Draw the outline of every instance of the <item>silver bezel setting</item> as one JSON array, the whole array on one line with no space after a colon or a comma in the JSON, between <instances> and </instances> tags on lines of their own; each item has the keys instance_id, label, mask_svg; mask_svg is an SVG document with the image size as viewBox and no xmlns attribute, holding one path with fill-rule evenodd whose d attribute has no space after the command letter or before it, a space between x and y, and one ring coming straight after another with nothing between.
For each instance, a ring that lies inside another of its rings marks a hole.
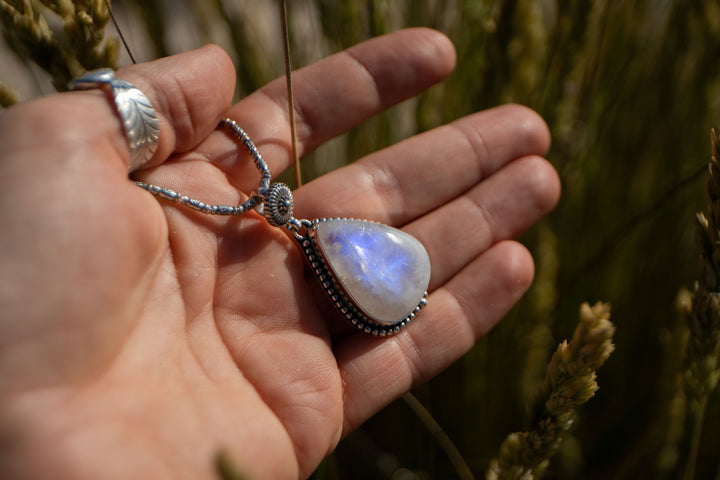
<instances>
[{"instance_id":1,"label":"silver bezel setting","mask_svg":"<svg viewBox=\"0 0 720 480\"><path fill-rule=\"evenodd\" d=\"M322 222L333 220L353 220L346 218L320 218L312 221L312 225L307 228L305 235L296 237L309 265L326 295L338 312L352 325L365 333L380 337L395 334L412 321L420 310L427 305L427 292L425 292L415 308L399 321L391 324L379 322L369 315L352 299L334 273L316 240L316 228Z\"/></svg>"}]
</instances>

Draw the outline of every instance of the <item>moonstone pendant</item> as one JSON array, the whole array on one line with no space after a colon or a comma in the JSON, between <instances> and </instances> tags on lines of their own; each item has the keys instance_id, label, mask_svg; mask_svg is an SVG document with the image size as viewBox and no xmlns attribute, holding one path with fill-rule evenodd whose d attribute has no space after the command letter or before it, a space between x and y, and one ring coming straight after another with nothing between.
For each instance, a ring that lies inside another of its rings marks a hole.
<instances>
[{"instance_id":1,"label":"moonstone pendant","mask_svg":"<svg viewBox=\"0 0 720 480\"><path fill-rule=\"evenodd\" d=\"M340 313L358 329L376 336L386 336L397 332L411 321L425 305L431 270L428 253L417 239L397 229L370 221L338 218L309 220L293 218L294 201L291 189L282 183L270 183L272 177L268 166L251 140L236 122L227 118L220 121L219 127L228 131L245 149L252 158L261 176L258 187L246 201L239 205L212 205L186 196L164 187L139 182L135 184L161 199L171 201L209 215L241 215L252 210L260 211L270 225L291 230L326 294Z\"/></svg>"},{"instance_id":2,"label":"moonstone pendant","mask_svg":"<svg viewBox=\"0 0 720 480\"><path fill-rule=\"evenodd\" d=\"M382 336L395 333L412 320L421 308L426 305L427 289L430 277L430 262L428 254L420 242L410 235L392 227L364 220L334 218L314 220L304 236L299 238L303 251L326 294L343 316L358 328L370 334Z\"/></svg>"}]
</instances>

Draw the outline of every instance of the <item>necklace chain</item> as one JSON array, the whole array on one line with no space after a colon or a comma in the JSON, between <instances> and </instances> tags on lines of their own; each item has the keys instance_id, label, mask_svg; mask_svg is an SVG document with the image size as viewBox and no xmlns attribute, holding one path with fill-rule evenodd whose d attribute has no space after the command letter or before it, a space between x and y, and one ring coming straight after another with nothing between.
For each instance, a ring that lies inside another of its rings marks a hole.
<instances>
[{"instance_id":1,"label":"necklace chain","mask_svg":"<svg viewBox=\"0 0 720 480\"><path fill-rule=\"evenodd\" d=\"M228 118L224 118L219 122L218 127L227 130L245 149L251 157L261 175L259 186L249 199L237 206L208 204L198 200L179 193L171 189L164 187L137 181L137 185L159 198L174 202L200 212L211 215L239 216L250 210L261 208L267 201L269 191L272 190L270 169L252 141L238 123ZM284 199L284 207L292 212L292 199L290 191L284 184L273 184L285 187L283 194L291 197ZM296 224L288 219L285 223L274 226L281 226L287 224L293 231Z\"/></svg>"}]
</instances>

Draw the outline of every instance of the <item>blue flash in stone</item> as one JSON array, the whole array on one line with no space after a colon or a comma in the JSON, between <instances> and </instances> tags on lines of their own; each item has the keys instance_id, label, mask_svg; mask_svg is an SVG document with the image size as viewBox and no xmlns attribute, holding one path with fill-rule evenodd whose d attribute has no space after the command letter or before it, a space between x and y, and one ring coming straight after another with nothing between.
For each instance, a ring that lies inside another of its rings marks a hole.
<instances>
[{"instance_id":1,"label":"blue flash in stone","mask_svg":"<svg viewBox=\"0 0 720 480\"><path fill-rule=\"evenodd\" d=\"M319 255L321 262L316 261L313 266L317 276L328 274L334 281L324 289L330 298L340 298L335 303L340 311L347 310L346 318L363 330L381 335L393 333L410 321L424 304L430 276L430 265L429 256L420 242L410 235L392 227L368 221L349 219L323 219L314 221L305 250L306 255Z\"/></svg>"}]
</instances>

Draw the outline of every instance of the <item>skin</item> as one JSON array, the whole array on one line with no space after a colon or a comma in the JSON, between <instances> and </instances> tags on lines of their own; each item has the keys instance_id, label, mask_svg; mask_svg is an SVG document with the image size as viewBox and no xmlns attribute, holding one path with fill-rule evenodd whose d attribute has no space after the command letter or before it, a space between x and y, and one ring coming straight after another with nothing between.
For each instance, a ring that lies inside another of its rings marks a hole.
<instances>
[{"instance_id":1,"label":"skin","mask_svg":"<svg viewBox=\"0 0 720 480\"><path fill-rule=\"evenodd\" d=\"M435 375L465 353L498 322L530 285L534 271L530 253L513 240L556 205L560 185L554 169L541 157L549 147L549 131L540 117L527 108L511 105L480 112L406 140L306 184L296 192L296 218L340 216L371 219L401 228L417 237L428 249L433 269L427 308L401 334L380 340L354 331L338 319L318 292L293 241L283 229L273 228L254 212L238 218L211 217L160 201L128 181L129 152L117 117L103 90L57 94L15 106L0 114L0 474L4 478L214 478L213 459L222 450L248 478L306 478L340 439L401 394ZM210 47L119 70L118 76L136 85L149 97L160 116L161 142L152 160L131 175L212 203L238 204L257 186L258 173L242 149L215 125L225 115L239 122L254 141L275 175L286 169L291 161L284 81L276 81L232 106L234 67L222 49ZM301 155L373 115L445 78L455 66L455 51L447 38L432 30L413 29L374 39L300 70L294 76Z\"/></svg>"}]
</instances>

